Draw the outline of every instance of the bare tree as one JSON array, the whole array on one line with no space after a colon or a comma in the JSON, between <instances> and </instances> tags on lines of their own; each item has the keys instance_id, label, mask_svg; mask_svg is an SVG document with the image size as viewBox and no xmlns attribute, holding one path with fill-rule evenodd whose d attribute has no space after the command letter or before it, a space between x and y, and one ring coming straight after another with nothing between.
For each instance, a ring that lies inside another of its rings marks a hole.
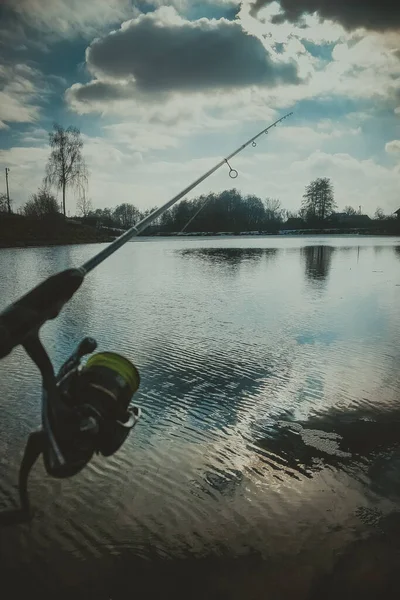
<instances>
[{"instance_id":1,"label":"bare tree","mask_svg":"<svg viewBox=\"0 0 400 600\"><path fill-rule=\"evenodd\" d=\"M83 191L87 185L88 173L86 164L82 154L83 142L79 129L71 126L65 129L57 123L53 125L54 132L49 133L49 140L51 151L46 170L45 184L53 185L62 191L62 204L64 216L66 216L66 208L65 204L66 192L67 187L71 187Z\"/></svg>"},{"instance_id":2,"label":"bare tree","mask_svg":"<svg viewBox=\"0 0 400 600\"><path fill-rule=\"evenodd\" d=\"M382 208L378 207L375 212L374 217L375 219L380 220L384 220L386 217Z\"/></svg>"},{"instance_id":3,"label":"bare tree","mask_svg":"<svg viewBox=\"0 0 400 600\"><path fill-rule=\"evenodd\" d=\"M269 220L277 221L282 220L284 212L280 200L275 198L269 198L269 197L264 200L265 218Z\"/></svg>"},{"instance_id":4,"label":"bare tree","mask_svg":"<svg viewBox=\"0 0 400 600\"><path fill-rule=\"evenodd\" d=\"M0 213L4 213L8 212L8 199L7 194L3 193L2 193L0 195Z\"/></svg>"},{"instance_id":5,"label":"bare tree","mask_svg":"<svg viewBox=\"0 0 400 600\"><path fill-rule=\"evenodd\" d=\"M345 206L344 211L343 210L344 214L345 214L349 216L353 216L357 215L357 210L350 206Z\"/></svg>"},{"instance_id":6,"label":"bare tree","mask_svg":"<svg viewBox=\"0 0 400 600\"><path fill-rule=\"evenodd\" d=\"M83 191L83 194L78 198L77 203L77 210L80 215L85 218L93 211L93 204L90 198L87 197L85 191Z\"/></svg>"},{"instance_id":7,"label":"bare tree","mask_svg":"<svg viewBox=\"0 0 400 600\"><path fill-rule=\"evenodd\" d=\"M44 218L55 215L59 213L59 208L57 200L54 195L50 193L45 187L39 189L36 194L32 194L31 198L26 203L23 208L23 215L36 218Z\"/></svg>"}]
</instances>

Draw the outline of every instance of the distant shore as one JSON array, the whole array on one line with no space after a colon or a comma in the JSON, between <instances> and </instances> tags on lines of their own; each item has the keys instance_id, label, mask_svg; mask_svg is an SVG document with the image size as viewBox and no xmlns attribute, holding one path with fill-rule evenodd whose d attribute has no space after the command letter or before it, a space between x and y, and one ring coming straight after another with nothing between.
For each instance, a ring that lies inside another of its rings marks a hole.
<instances>
[{"instance_id":1,"label":"distant shore","mask_svg":"<svg viewBox=\"0 0 400 600\"><path fill-rule=\"evenodd\" d=\"M103 227L94 227L73 219L58 218L51 220L32 219L18 215L7 215L0 218L0 248L16 248L97 243L109 243L124 231ZM222 231L214 232L161 232L152 226L141 235L145 237L215 237L254 236L293 236L316 235L334 236L339 235L382 236L400 236L400 221L398 227L391 226L389 231L386 227L379 228L351 229L347 228L313 229L285 229L273 231L246 231L226 232Z\"/></svg>"},{"instance_id":2,"label":"distant shore","mask_svg":"<svg viewBox=\"0 0 400 600\"><path fill-rule=\"evenodd\" d=\"M383 230L368 230L330 229L311 229L285 230L270 232L263 231L259 232L202 232L179 233L159 232L161 233L152 234L152 237L204 237L217 236L221 237L228 236L234 237L245 236L289 236L312 235L329 235L333 236L338 235L346 235L383 236L400 237L400 226L398 232L390 232Z\"/></svg>"},{"instance_id":3,"label":"distant shore","mask_svg":"<svg viewBox=\"0 0 400 600\"><path fill-rule=\"evenodd\" d=\"M74 244L97 243L103 243L112 241L119 233L112 233L111 230L103 230L88 226L72 220L65 220L62 218L47 220L34 219L20 216L21 215L7 215L0 218L0 248L19 248L41 246L70 245Z\"/></svg>"}]
</instances>

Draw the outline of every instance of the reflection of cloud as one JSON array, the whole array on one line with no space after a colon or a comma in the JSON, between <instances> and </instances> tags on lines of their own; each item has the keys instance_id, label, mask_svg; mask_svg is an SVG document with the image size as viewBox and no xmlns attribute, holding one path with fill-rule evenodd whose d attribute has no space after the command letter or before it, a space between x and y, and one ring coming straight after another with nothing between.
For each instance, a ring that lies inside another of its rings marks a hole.
<instances>
[{"instance_id":1,"label":"reflection of cloud","mask_svg":"<svg viewBox=\"0 0 400 600\"><path fill-rule=\"evenodd\" d=\"M311 282L318 281L323 281L328 278L331 265L332 258L335 248L328 246L307 246L301 249L301 253L305 260L305 272L306 276Z\"/></svg>"},{"instance_id":2,"label":"reflection of cloud","mask_svg":"<svg viewBox=\"0 0 400 600\"><path fill-rule=\"evenodd\" d=\"M171 419L185 420L188 425L204 432L229 428L237 423L239 412L243 410L249 415L256 406L259 391L268 379L276 376L276 358L266 349L260 349L256 352L248 348L230 350L228 346L221 343L218 351L210 351L208 347L197 346L185 349L183 339L180 350L174 343L167 344L164 339L163 349L155 348L154 353L157 358L154 363L146 365L146 379L142 381L141 392L146 409L154 413L154 418L159 423L165 422L166 426ZM287 379L291 364L282 357L279 362L279 376ZM252 398L255 406L249 406Z\"/></svg>"},{"instance_id":3,"label":"reflection of cloud","mask_svg":"<svg viewBox=\"0 0 400 600\"><path fill-rule=\"evenodd\" d=\"M398 490L399 476L394 480L391 472L393 459L398 466L398 458L391 454L400 447L400 411L386 411L380 413L373 409L341 411L337 409L332 409L326 413L313 416L305 421L295 422L291 420L280 421L270 429L265 437L258 440L257 445L264 450L272 451L283 458L287 466L310 477L316 472L329 465L350 471L354 474L368 464L373 490L389 495Z\"/></svg>"}]
</instances>

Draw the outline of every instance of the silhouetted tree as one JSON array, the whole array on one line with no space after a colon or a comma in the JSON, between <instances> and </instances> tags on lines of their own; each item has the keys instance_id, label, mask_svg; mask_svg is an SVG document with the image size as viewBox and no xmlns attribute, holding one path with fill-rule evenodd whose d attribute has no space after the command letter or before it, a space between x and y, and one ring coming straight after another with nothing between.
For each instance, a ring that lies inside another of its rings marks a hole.
<instances>
[{"instance_id":1,"label":"silhouetted tree","mask_svg":"<svg viewBox=\"0 0 400 600\"><path fill-rule=\"evenodd\" d=\"M140 211L133 205L127 203L123 203L115 208L113 212L113 218L116 223L123 228L128 228L133 226L140 218Z\"/></svg>"},{"instance_id":2,"label":"silhouetted tree","mask_svg":"<svg viewBox=\"0 0 400 600\"><path fill-rule=\"evenodd\" d=\"M155 206L141 211L139 211L139 215L138 220L141 220L148 216L158 208L159 207ZM151 227L159 227L161 223L161 217L158 217L152 221Z\"/></svg>"},{"instance_id":3,"label":"silhouetted tree","mask_svg":"<svg viewBox=\"0 0 400 600\"><path fill-rule=\"evenodd\" d=\"M315 219L322 220L331 215L336 206L332 184L329 178L317 178L308 185L303 196L303 200L302 204L309 220Z\"/></svg>"},{"instance_id":4,"label":"silhouetted tree","mask_svg":"<svg viewBox=\"0 0 400 600\"><path fill-rule=\"evenodd\" d=\"M211 193L189 200L184 200L170 209L160 219L160 227L161 231L180 232L183 228L187 232L201 231L206 232L212 232L227 231L231 232L250 231L273 231L278 230L283 220L284 211L279 200L268 198L264 201L254 195L242 196L238 190L232 189L217 194Z\"/></svg>"},{"instance_id":5,"label":"silhouetted tree","mask_svg":"<svg viewBox=\"0 0 400 600\"><path fill-rule=\"evenodd\" d=\"M66 208L65 204L66 192L67 187L72 187L82 191L87 184L88 173L85 161L82 154L83 142L79 129L71 126L65 129L57 123L53 125L54 132L49 133L49 140L51 152L46 169L46 185L52 185L62 190L62 202L64 217L66 214Z\"/></svg>"},{"instance_id":6,"label":"silhouetted tree","mask_svg":"<svg viewBox=\"0 0 400 600\"><path fill-rule=\"evenodd\" d=\"M59 208L57 200L46 188L40 188L37 193L33 194L23 207L23 213L27 216L37 218L43 218L56 215L59 213Z\"/></svg>"},{"instance_id":7,"label":"silhouetted tree","mask_svg":"<svg viewBox=\"0 0 400 600\"><path fill-rule=\"evenodd\" d=\"M8 201L7 194L3 193L1 193L0 196L0 213L7 213L9 212L8 207Z\"/></svg>"},{"instance_id":8,"label":"silhouetted tree","mask_svg":"<svg viewBox=\"0 0 400 600\"><path fill-rule=\"evenodd\" d=\"M374 217L375 219L380 220L384 220L386 217L382 208L378 207L375 212Z\"/></svg>"},{"instance_id":9,"label":"silhouetted tree","mask_svg":"<svg viewBox=\"0 0 400 600\"><path fill-rule=\"evenodd\" d=\"M275 198L266 198L264 202L265 212L265 217L267 221L279 221L283 220L283 215L284 211L281 204L280 200Z\"/></svg>"},{"instance_id":10,"label":"silhouetted tree","mask_svg":"<svg viewBox=\"0 0 400 600\"><path fill-rule=\"evenodd\" d=\"M346 206L343 211L346 215L351 216L357 215L357 210L350 206Z\"/></svg>"},{"instance_id":11,"label":"silhouetted tree","mask_svg":"<svg viewBox=\"0 0 400 600\"><path fill-rule=\"evenodd\" d=\"M89 213L87 218L93 225L107 227L112 227L116 226L113 216L113 212L110 208L106 208L102 209L98 208Z\"/></svg>"}]
</instances>

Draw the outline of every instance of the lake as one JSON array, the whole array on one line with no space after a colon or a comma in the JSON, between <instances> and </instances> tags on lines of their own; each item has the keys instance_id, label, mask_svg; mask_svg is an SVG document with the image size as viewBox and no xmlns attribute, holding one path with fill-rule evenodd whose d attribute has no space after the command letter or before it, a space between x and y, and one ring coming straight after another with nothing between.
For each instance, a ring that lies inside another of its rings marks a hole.
<instances>
[{"instance_id":1,"label":"lake","mask_svg":"<svg viewBox=\"0 0 400 600\"><path fill-rule=\"evenodd\" d=\"M109 458L96 457L83 472L68 480L50 479L40 460L30 475L29 491L36 514L31 522L0 529L0 575L9 592L4 598L24 598L29 593L41 598L186 598L307 599L347 597L398 598L400 555L400 238L351 236L252 236L203 238L141 238L129 243L87 277L86 281L56 320L44 326L42 339L58 367L84 335L95 337L100 349L121 352L138 366L142 384L134 399L144 414L122 449ZM28 433L40 424L40 379L35 367L20 348L0 362L0 511L17 505L17 470ZM1 309L52 273L84 263L103 245L75 246L0 250Z\"/></svg>"}]
</instances>

